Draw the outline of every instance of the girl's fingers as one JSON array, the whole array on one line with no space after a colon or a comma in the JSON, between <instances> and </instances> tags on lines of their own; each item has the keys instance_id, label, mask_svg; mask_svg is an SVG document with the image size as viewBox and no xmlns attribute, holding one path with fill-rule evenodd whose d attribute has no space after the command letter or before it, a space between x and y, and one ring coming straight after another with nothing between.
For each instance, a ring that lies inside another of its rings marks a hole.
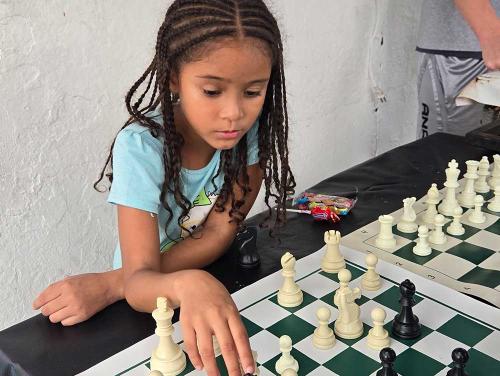
<instances>
[{"instance_id":1,"label":"girl's fingers","mask_svg":"<svg viewBox=\"0 0 500 376\"><path fill-rule=\"evenodd\" d=\"M63 326L69 326L74 325L83 321L87 319L81 316L76 315L74 316L70 316L60 321Z\"/></svg>"},{"instance_id":2,"label":"girl's fingers","mask_svg":"<svg viewBox=\"0 0 500 376\"><path fill-rule=\"evenodd\" d=\"M72 316L73 316L73 312L68 308L70 307L65 307L53 313L49 316L49 320L53 323L57 323L62 321Z\"/></svg>"},{"instance_id":3,"label":"girl's fingers","mask_svg":"<svg viewBox=\"0 0 500 376\"><path fill-rule=\"evenodd\" d=\"M38 309L43 306L47 304L49 302L57 298L61 295L61 292L57 285L50 285L50 286L46 288L43 292L42 291L34 301L32 305L33 309Z\"/></svg>"},{"instance_id":4,"label":"girl's fingers","mask_svg":"<svg viewBox=\"0 0 500 376\"><path fill-rule=\"evenodd\" d=\"M241 376L240 364L239 362L238 353L236 349L232 334L226 322L222 322L214 328L214 333L216 337L220 347L221 351L229 376Z\"/></svg>"},{"instance_id":5,"label":"girl's fingers","mask_svg":"<svg viewBox=\"0 0 500 376\"><path fill-rule=\"evenodd\" d=\"M235 317L233 317L228 320L229 329L231 333L232 338L234 342L237 354L236 354L239 358L244 373L249 373L254 374L255 370L255 363L251 349L248 336L246 329L243 324L239 315L239 314Z\"/></svg>"},{"instance_id":6,"label":"girl's fingers","mask_svg":"<svg viewBox=\"0 0 500 376\"><path fill-rule=\"evenodd\" d=\"M67 305L59 295L58 297L50 301L41 307L40 312L45 316L49 316L58 311L66 307Z\"/></svg>"},{"instance_id":7,"label":"girl's fingers","mask_svg":"<svg viewBox=\"0 0 500 376\"><path fill-rule=\"evenodd\" d=\"M216 362L215 357L212 338L212 334L207 325L201 324L194 328L195 329L198 351L201 357L204 367L205 372L209 376L218 376L219 374Z\"/></svg>"},{"instance_id":8,"label":"girl's fingers","mask_svg":"<svg viewBox=\"0 0 500 376\"><path fill-rule=\"evenodd\" d=\"M194 329L189 325L184 325L182 320L181 322L184 344L184 349L188 355L191 362L195 369L199 371L203 369L203 363L200 354L199 355L196 339L196 335Z\"/></svg>"}]
</instances>

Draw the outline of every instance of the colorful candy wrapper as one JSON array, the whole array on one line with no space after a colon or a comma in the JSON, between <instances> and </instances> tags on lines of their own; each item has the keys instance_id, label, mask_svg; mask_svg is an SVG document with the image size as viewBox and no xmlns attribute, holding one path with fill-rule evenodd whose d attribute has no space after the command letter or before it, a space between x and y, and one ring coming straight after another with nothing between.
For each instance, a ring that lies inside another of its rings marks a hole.
<instances>
[{"instance_id":1,"label":"colorful candy wrapper","mask_svg":"<svg viewBox=\"0 0 500 376\"><path fill-rule=\"evenodd\" d=\"M333 222L338 222L341 216L346 216L354 206L357 200L355 195L357 192L349 193L354 194L354 198L350 198L336 195L330 195L308 192L304 192L294 198L292 205L297 209L290 209L292 211L310 214L318 221L329 220Z\"/></svg>"}]
</instances>

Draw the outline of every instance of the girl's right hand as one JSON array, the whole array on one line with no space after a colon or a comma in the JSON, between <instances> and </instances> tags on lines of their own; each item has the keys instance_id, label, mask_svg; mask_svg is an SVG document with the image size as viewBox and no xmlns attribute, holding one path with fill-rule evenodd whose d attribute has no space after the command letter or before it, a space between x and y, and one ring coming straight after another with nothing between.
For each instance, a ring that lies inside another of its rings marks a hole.
<instances>
[{"instance_id":1,"label":"girl's right hand","mask_svg":"<svg viewBox=\"0 0 500 376\"><path fill-rule=\"evenodd\" d=\"M199 270L187 270L182 272L176 282L175 287L180 305L180 320L184 339L185 349L194 367L199 370L203 367L208 376L215 376L219 375L215 359L212 336L216 336L228 371L230 376L241 376L240 362L245 373L254 373L254 362L246 330L241 320L238 310L229 293L221 283L207 272Z\"/></svg>"}]
</instances>

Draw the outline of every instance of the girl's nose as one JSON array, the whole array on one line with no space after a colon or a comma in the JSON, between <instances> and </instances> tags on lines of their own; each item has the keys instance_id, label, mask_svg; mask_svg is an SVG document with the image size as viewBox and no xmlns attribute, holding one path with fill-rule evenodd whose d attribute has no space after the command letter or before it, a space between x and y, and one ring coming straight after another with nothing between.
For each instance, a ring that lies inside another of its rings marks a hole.
<instances>
[{"instance_id":1,"label":"girl's nose","mask_svg":"<svg viewBox=\"0 0 500 376\"><path fill-rule=\"evenodd\" d=\"M240 100L238 99L232 99L234 100L229 100L225 102L223 108L221 112L221 117L232 122L236 121L241 119L244 115L243 107Z\"/></svg>"}]
</instances>

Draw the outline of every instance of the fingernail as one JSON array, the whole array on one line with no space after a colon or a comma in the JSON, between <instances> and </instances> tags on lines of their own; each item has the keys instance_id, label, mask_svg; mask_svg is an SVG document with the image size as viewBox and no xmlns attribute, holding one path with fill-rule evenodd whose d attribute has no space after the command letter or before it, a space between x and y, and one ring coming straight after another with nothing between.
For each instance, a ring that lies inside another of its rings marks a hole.
<instances>
[{"instance_id":1,"label":"fingernail","mask_svg":"<svg viewBox=\"0 0 500 376\"><path fill-rule=\"evenodd\" d=\"M200 365L196 365L194 366L197 371L200 371L204 368Z\"/></svg>"},{"instance_id":2,"label":"fingernail","mask_svg":"<svg viewBox=\"0 0 500 376\"><path fill-rule=\"evenodd\" d=\"M252 374L254 374L254 370L253 367L248 367L245 369L245 373L250 374L254 375Z\"/></svg>"}]
</instances>

